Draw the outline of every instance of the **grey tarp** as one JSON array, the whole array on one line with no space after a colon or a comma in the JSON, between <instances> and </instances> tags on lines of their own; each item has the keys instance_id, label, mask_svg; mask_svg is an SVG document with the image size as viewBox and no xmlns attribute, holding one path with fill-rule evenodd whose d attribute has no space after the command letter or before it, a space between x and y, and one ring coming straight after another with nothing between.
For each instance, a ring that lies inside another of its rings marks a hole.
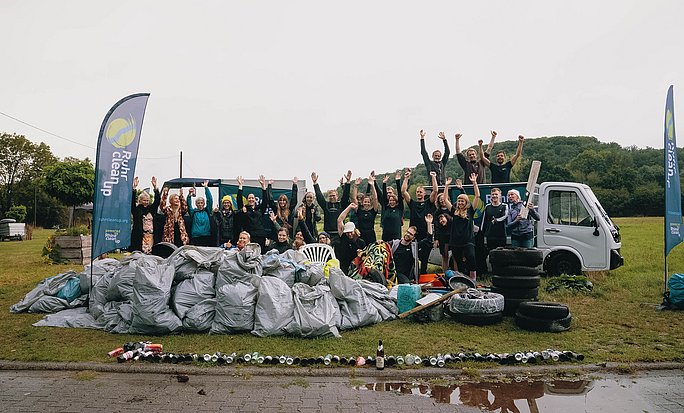
<instances>
[{"instance_id":1,"label":"grey tarp","mask_svg":"<svg viewBox=\"0 0 684 413\"><path fill-rule=\"evenodd\" d=\"M104 325L105 330L112 333L123 334L128 333L130 329L133 316L133 305L129 302L109 302L105 304L103 314L96 320L100 325Z\"/></svg>"},{"instance_id":2,"label":"grey tarp","mask_svg":"<svg viewBox=\"0 0 684 413\"><path fill-rule=\"evenodd\" d=\"M158 257L148 256L138 260L133 288L134 292L132 301L133 307L133 318L131 324L130 333L145 334L166 334L178 331L182 328L182 322L169 306L169 302L174 274L174 267L164 261L160 262Z\"/></svg>"},{"instance_id":3,"label":"grey tarp","mask_svg":"<svg viewBox=\"0 0 684 413\"><path fill-rule=\"evenodd\" d=\"M255 312L255 317L254 330L252 330L252 334L263 337L267 336L282 335L287 333L289 325L294 322L294 305L291 288L282 280L278 278L269 276L265 276L261 278L258 290L258 297Z\"/></svg>"},{"instance_id":4,"label":"grey tarp","mask_svg":"<svg viewBox=\"0 0 684 413\"><path fill-rule=\"evenodd\" d=\"M372 324L382 321L381 317L378 313L378 309L373 305L372 300L368 298L360 282L346 276L338 267L330 267L328 282L330 286L330 290L337 301L339 306L341 317L340 329L345 330Z\"/></svg>"},{"instance_id":5,"label":"grey tarp","mask_svg":"<svg viewBox=\"0 0 684 413\"><path fill-rule=\"evenodd\" d=\"M132 301L133 297L133 286L136 275L136 270L139 260L146 257L143 253L136 251L121 259L121 266L117 268L113 275L107 291L106 297L107 301ZM161 261L160 257L154 257L155 260Z\"/></svg>"},{"instance_id":6,"label":"grey tarp","mask_svg":"<svg viewBox=\"0 0 684 413\"><path fill-rule=\"evenodd\" d=\"M121 266L121 262L113 258L103 258L105 259L96 260L90 264L85 266L85 270L79 274L80 284L81 291L85 294L89 292L91 283L91 266L92 268L92 283L94 286L101 276L107 273L113 272Z\"/></svg>"},{"instance_id":7,"label":"grey tarp","mask_svg":"<svg viewBox=\"0 0 684 413\"><path fill-rule=\"evenodd\" d=\"M295 307L294 315L295 321L291 326L290 331L292 334L299 335L303 337L322 337L329 336L340 337L337 326L340 325L340 311L337 303L334 297L330 291L330 287L326 285L318 285L313 287L303 283L296 283L292 288Z\"/></svg>"},{"instance_id":8,"label":"grey tarp","mask_svg":"<svg viewBox=\"0 0 684 413\"><path fill-rule=\"evenodd\" d=\"M395 319L399 313L396 298L391 297L389 290L384 286L378 283L365 280L360 280L359 282L368 298L369 298L371 302L377 309L382 321L386 321Z\"/></svg>"},{"instance_id":9,"label":"grey tarp","mask_svg":"<svg viewBox=\"0 0 684 413\"><path fill-rule=\"evenodd\" d=\"M78 307L80 308L66 309L53 314L48 314L40 320L33 324L33 326L45 326L71 328L86 328L101 329L101 327L87 310L85 307Z\"/></svg>"},{"instance_id":10,"label":"grey tarp","mask_svg":"<svg viewBox=\"0 0 684 413\"><path fill-rule=\"evenodd\" d=\"M79 274L74 271L69 271L57 275L44 279L32 290L24 296L22 300L10 307L10 312L15 313L26 312L43 312L54 313L64 309L82 306L88 295L84 295L70 302L56 296L70 279L78 278Z\"/></svg>"}]
</instances>

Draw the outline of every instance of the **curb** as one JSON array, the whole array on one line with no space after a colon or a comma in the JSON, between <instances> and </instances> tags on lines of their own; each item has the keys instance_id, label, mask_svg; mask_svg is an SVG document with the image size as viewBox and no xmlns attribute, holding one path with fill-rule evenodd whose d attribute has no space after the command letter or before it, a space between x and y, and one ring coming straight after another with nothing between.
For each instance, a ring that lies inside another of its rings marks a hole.
<instances>
[{"instance_id":1,"label":"curb","mask_svg":"<svg viewBox=\"0 0 684 413\"><path fill-rule=\"evenodd\" d=\"M453 376L472 376L471 372L475 370L480 378L499 376L531 376L556 375L565 373L574 375L594 373L607 373L630 374L641 371L668 370L684 370L684 363L672 362L644 363L618 363L533 365L490 367L481 369L464 368L397 368L378 370L373 368L337 367L308 368L296 367L265 367L243 366L202 367L190 365L164 365L144 363L123 363L69 362L29 362L0 360L0 370L13 371L27 370L34 371L46 370L57 371L90 371L114 373L153 374L174 374L232 376L278 376L289 377L293 376L318 377L384 377L391 378Z\"/></svg>"}]
</instances>

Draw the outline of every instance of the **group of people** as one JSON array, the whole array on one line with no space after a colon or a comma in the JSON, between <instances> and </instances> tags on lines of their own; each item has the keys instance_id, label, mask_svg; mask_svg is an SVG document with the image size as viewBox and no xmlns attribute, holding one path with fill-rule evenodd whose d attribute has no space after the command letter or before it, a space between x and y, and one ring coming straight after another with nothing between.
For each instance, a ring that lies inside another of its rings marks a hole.
<instances>
[{"instance_id":1,"label":"group of people","mask_svg":"<svg viewBox=\"0 0 684 413\"><path fill-rule=\"evenodd\" d=\"M445 168L449 158L449 146L443 131L438 134L444 145L444 153L436 149L429 158L425 146L425 132L420 130L421 152L433 190L428 194L425 187L417 186L414 198L408 191L412 170L396 171L393 185L388 185L391 176L385 176L380 185L374 171L370 173L365 191L358 190L363 178L352 179L352 172L348 171L340 181L343 191L340 199L336 188L328 190L327 197L322 194L315 171L311 175L314 191L306 193L302 202L298 204L298 178L293 179L290 197L283 194L274 200L272 183L260 175L261 197L258 203L255 193L243 193L244 178L237 176L238 189L235 206L230 196L223 196L220 206L215 207L207 181L203 181L204 197L198 195L194 186L185 198L182 190L169 196L168 187L159 192L155 177L151 178L155 198L151 203L149 194L142 192L132 204L133 222L131 248L149 253L155 242L168 242L177 245L219 246L240 249L250 242L259 244L263 252L274 249L281 253L289 249L298 249L308 243L320 243L332 245L341 268L345 273L365 246L385 242L391 247L398 283L417 282L419 275L427 271L428 258L433 247L439 248L442 256L442 268L458 269L476 279L477 264L475 248L478 241L489 249L505 245L509 234L513 246L531 247L533 242L533 226L530 219L539 219L529 202L526 217L521 212L523 207L518 190L508 191L506 204L500 189L491 188L491 202L485 206L481 226L475 225L473 217L481 202L478 184L485 183L486 169L491 169L491 183L508 183L511 170L522 154L524 136L519 136L517 150L509 161L503 151L497 151L492 162L489 158L497 135L493 130L487 150L483 150L483 141L479 140L477 150L471 147L462 155L460 145L461 134L455 134L456 157L464 173L464 180L447 177ZM472 203L463 190L462 182L466 180L473 184L474 196ZM454 204L448 195L452 182L460 193ZM402 232L406 208L408 211L409 227ZM379 239L374 226L379 214L381 231ZM322 220L322 231L318 232L318 223ZM138 184L135 177L134 196Z\"/></svg>"}]
</instances>

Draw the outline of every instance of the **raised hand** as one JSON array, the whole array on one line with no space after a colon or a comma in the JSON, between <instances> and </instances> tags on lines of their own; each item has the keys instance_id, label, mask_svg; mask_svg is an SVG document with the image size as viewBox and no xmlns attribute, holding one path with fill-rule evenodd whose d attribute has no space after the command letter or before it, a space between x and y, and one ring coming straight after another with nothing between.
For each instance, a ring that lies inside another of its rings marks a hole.
<instances>
[{"instance_id":1,"label":"raised hand","mask_svg":"<svg viewBox=\"0 0 684 413\"><path fill-rule=\"evenodd\" d=\"M420 138L421 140L425 138L426 134L422 128L419 133L420 133Z\"/></svg>"},{"instance_id":2,"label":"raised hand","mask_svg":"<svg viewBox=\"0 0 684 413\"><path fill-rule=\"evenodd\" d=\"M495 139L497 135L497 132L493 130L490 131L492 138L493 139Z\"/></svg>"},{"instance_id":3,"label":"raised hand","mask_svg":"<svg viewBox=\"0 0 684 413\"><path fill-rule=\"evenodd\" d=\"M387 183L389 180L389 175L385 175L383 178L382 182L385 183Z\"/></svg>"},{"instance_id":4,"label":"raised hand","mask_svg":"<svg viewBox=\"0 0 684 413\"><path fill-rule=\"evenodd\" d=\"M314 185L317 183L318 179L318 175L314 172L312 172L311 175L312 181Z\"/></svg>"},{"instance_id":5,"label":"raised hand","mask_svg":"<svg viewBox=\"0 0 684 413\"><path fill-rule=\"evenodd\" d=\"M196 195L196 189L195 187L191 187L189 190L189 195L193 197Z\"/></svg>"},{"instance_id":6,"label":"raised hand","mask_svg":"<svg viewBox=\"0 0 684 413\"><path fill-rule=\"evenodd\" d=\"M137 176L134 178L133 185L133 189L136 189L139 183L139 179Z\"/></svg>"},{"instance_id":7,"label":"raised hand","mask_svg":"<svg viewBox=\"0 0 684 413\"><path fill-rule=\"evenodd\" d=\"M264 175L259 175L258 181L260 184L262 188L262 189L266 189L266 181Z\"/></svg>"},{"instance_id":8,"label":"raised hand","mask_svg":"<svg viewBox=\"0 0 684 413\"><path fill-rule=\"evenodd\" d=\"M446 137L443 131L440 131L438 135L438 138L445 141Z\"/></svg>"},{"instance_id":9,"label":"raised hand","mask_svg":"<svg viewBox=\"0 0 684 413\"><path fill-rule=\"evenodd\" d=\"M462 180L459 178L458 177L455 181L455 185L457 188L461 188L462 190Z\"/></svg>"},{"instance_id":10,"label":"raised hand","mask_svg":"<svg viewBox=\"0 0 684 413\"><path fill-rule=\"evenodd\" d=\"M404 175L406 179L410 178L411 174L411 170L410 168L406 168Z\"/></svg>"},{"instance_id":11,"label":"raised hand","mask_svg":"<svg viewBox=\"0 0 684 413\"><path fill-rule=\"evenodd\" d=\"M271 185L272 186L274 181L273 179L269 179L268 181L268 185Z\"/></svg>"},{"instance_id":12,"label":"raised hand","mask_svg":"<svg viewBox=\"0 0 684 413\"><path fill-rule=\"evenodd\" d=\"M351 209L356 210L354 211L358 210L358 204L356 203L352 203L349 205Z\"/></svg>"},{"instance_id":13,"label":"raised hand","mask_svg":"<svg viewBox=\"0 0 684 413\"><path fill-rule=\"evenodd\" d=\"M397 180L401 179L401 170L397 170L395 173L395 180Z\"/></svg>"},{"instance_id":14,"label":"raised hand","mask_svg":"<svg viewBox=\"0 0 684 413\"><path fill-rule=\"evenodd\" d=\"M483 145L484 141L481 139L479 139L478 142L478 146L482 147L481 146Z\"/></svg>"},{"instance_id":15,"label":"raised hand","mask_svg":"<svg viewBox=\"0 0 684 413\"><path fill-rule=\"evenodd\" d=\"M522 142L523 142L525 138L524 137L523 135L519 135L518 138L519 141Z\"/></svg>"},{"instance_id":16,"label":"raised hand","mask_svg":"<svg viewBox=\"0 0 684 413\"><path fill-rule=\"evenodd\" d=\"M157 180L155 176L152 176L151 182L153 186L154 189L157 189Z\"/></svg>"},{"instance_id":17,"label":"raised hand","mask_svg":"<svg viewBox=\"0 0 684 413\"><path fill-rule=\"evenodd\" d=\"M294 184L298 184L298 178L295 176L292 181Z\"/></svg>"},{"instance_id":18,"label":"raised hand","mask_svg":"<svg viewBox=\"0 0 684 413\"><path fill-rule=\"evenodd\" d=\"M460 133L456 133L455 135L455 139L458 140L462 137L462 134Z\"/></svg>"},{"instance_id":19,"label":"raised hand","mask_svg":"<svg viewBox=\"0 0 684 413\"><path fill-rule=\"evenodd\" d=\"M204 182L202 184L203 187L207 188L208 186L209 181L208 180L204 180Z\"/></svg>"},{"instance_id":20,"label":"raised hand","mask_svg":"<svg viewBox=\"0 0 684 413\"><path fill-rule=\"evenodd\" d=\"M430 174L431 177L436 177L437 175L435 171L431 171Z\"/></svg>"},{"instance_id":21,"label":"raised hand","mask_svg":"<svg viewBox=\"0 0 684 413\"><path fill-rule=\"evenodd\" d=\"M269 217L271 220L271 221L275 223L276 221L276 217L275 213L271 210L269 210Z\"/></svg>"},{"instance_id":22,"label":"raised hand","mask_svg":"<svg viewBox=\"0 0 684 413\"><path fill-rule=\"evenodd\" d=\"M428 225L432 224L433 220L433 218L432 214L427 213L425 217L425 220Z\"/></svg>"},{"instance_id":23,"label":"raised hand","mask_svg":"<svg viewBox=\"0 0 684 413\"><path fill-rule=\"evenodd\" d=\"M477 179L478 175L472 172L469 178L472 183L475 184L477 183Z\"/></svg>"},{"instance_id":24,"label":"raised hand","mask_svg":"<svg viewBox=\"0 0 684 413\"><path fill-rule=\"evenodd\" d=\"M369 178L369 180L375 181L376 177L375 172L373 169L370 173Z\"/></svg>"},{"instance_id":25,"label":"raised hand","mask_svg":"<svg viewBox=\"0 0 684 413\"><path fill-rule=\"evenodd\" d=\"M345 176L345 179L348 184L351 180L352 175L352 171L350 170L348 170Z\"/></svg>"},{"instance_id":26,"label":"raised hand","mask_svg":"<svg viewBox=\"0 0 684 413\"><path fill-rule=\"evenodd\" d=\"M238 176L236 179L237 182L240 187L242 187L244 183L244 180L242 176Z\"/></svg>"},{"instance_id":27,"label":"raised hand","mask_svg":"<svg viewBox=\"0 0 684 413\"><path fill-rule=\"evenodd\" d=\"M168 187L164 187L162 191L162 194L165 196L167 196L169 191L169 188Z\"/></svg>"}]
</instances>

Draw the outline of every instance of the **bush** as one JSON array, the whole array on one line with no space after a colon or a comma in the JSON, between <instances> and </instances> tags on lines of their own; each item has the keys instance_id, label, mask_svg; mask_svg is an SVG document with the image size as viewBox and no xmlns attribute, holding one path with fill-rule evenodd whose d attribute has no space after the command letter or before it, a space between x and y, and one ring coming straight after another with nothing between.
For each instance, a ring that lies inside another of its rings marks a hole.
<instances>
[{"instance_id":1,"label":"bush","mask_svg":"<svg viewBox=\"0 0 684 413\"><path fill-rule=\"evenodd\" d=\"M22 205L17 205L19 206L12 206L9 211L6 212L5 217L14 219L18 222L24 222L25 219L27 214L27 210L26 206Z\"/></svg>"},{"instance_id":2,"label":"bush","mask_svg":"<svg viewBox=\"0 0 684 413\"><path fill-rule=\"evenodd\" d=\"M76 226L57 230L56 234L62 236L69 236L90 235L92 230L87 226L83 225Z\"/></svg>"}]
</instances>

